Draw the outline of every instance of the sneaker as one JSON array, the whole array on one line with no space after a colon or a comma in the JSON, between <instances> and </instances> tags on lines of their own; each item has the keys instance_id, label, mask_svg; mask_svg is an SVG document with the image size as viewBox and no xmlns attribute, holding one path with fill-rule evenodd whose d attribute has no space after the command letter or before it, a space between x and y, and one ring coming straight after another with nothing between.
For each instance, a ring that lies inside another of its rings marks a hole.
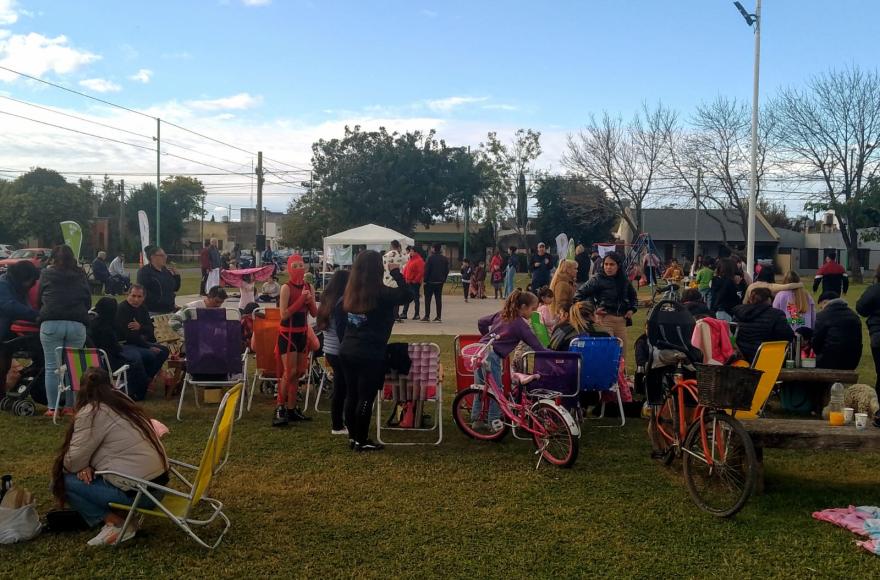
<instances>
[{"instance_id":1,"label":"sneaker","mask_svg":"<svg viewBox=\"0 0 880 580\"><path fill-rule=\"evenodd\" d=\"M401 318L400 318L396 319L397 324L398 323L401 323L405 322L405 319Z\"/></svg>"},{"instance_id":2,"label":"sneaker","mask_svg":"<svg viewBox=\"0 0 880 580\"><path fill-rule=\"evenodd\" d=\"M472 423L471 427L474 431L484 433L489 431L489 427L487 423L481 420L477 420Z\"/></svg>"},{"instance_id":3,"label":"sneaker","mask_svg":"<svg viewBox=\"0 0 880 580\"><path fill-rule=\"evenodd\" d=\"M382 444L373 442L369 439L368 439L362 443L355 443L355 451L360 452L380 451L384 449L385 446Z\"/></svg>"},{"instance_id":4,"label":"sneaker","mask_svg":"<svg viewBox=\"0 0 880 580\"><path fill-rule=\"evenodd\" d=\"M289 425L288 411L284 406L280 405L276 408L272 424L272 426L277 427L285 427Z\"/></svg>"},{"instance_id":5,"label":"sneaker","mask_svg":"<svg viewBox=\"0 0 880 580\"><path fill-rule=\"evenodd\" d=\"M287 410L288 416L292 421L313 421L312 417L307 416L303 414L299 407L292 410L289 409Z\"/></svg>"},{"instance_id":6,"label":"sneaker","mask_svg":"<svg viewBox=\"0 0 880 580\"><path fill-rule=\"evenodd\" d=\"M332 429L331 431L331 435L349 435L348 428L344 427L340 429Z\"/></svg>"},{"instance_id":7,"label":"sneaker","mask_svg":"<svg viewBox=\"0 0 880 580\"><path fill-rule=\"evenodd\" d=\"M354 450L356 446L356 443L354 439L350 438L349 439L349 446L350 450Z\"/></svg>"},{"instance_id":8,"label":"sneaker","mask_svg":"<svg viewBox=\"0 0 880 580\"><path fill-rule=\"evenodd\" d=\"M438 317L436 318L434 318L433 322L440 323L443 321Z\"/></svg>"},{"instance_id":9,"label":"sneaker","mask_svg":"<svg viewBox=\"0 0 880 580\"><path fill-rule=\"evenodd\" d=\"M54 418L55 414L55 409L48 409L44 414L44 416L50 418Z\"/></svg>"},{"instance_id":10,"label":"sneaker","mask_svg":"<svg viewBox=\"0 0 880 580\"><path fill-rule=\"evenodd\" d=\"M430 320L428 316L426 316L421 319L421 322L426 322L424 323L430 322Z\"/></svg>"},{"instance_id":11,"label":"sneaker","mask_svg":"<svg viewBox=\"0 0 880 580\"><path fill-rule=\"evenodd\" d=\"M95 537L88 541L86 545L93 546L104 546L117 544L116 543L123 528L114 525L106 524ZM119 543L123 543L133 538L137 532L137 527L131 523L127 529L125 534Z\"/></svg>"}]
</instances>

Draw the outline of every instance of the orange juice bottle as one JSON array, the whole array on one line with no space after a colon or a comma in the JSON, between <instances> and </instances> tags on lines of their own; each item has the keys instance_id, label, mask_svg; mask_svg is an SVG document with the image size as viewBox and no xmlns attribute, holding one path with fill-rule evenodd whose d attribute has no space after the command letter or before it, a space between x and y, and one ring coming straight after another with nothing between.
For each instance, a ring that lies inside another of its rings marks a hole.
<instances>
[{"instance_id":1,"label":"orange juice bottle","mask_svg":"<svg viewBox=\"0 0 880 580\"><path fill-rule=\"evenodd\" d=\"M844 386L840 383L834 383L831 388L830 394L829 411L829 421L832 426L841 426L845 424L843 411L844 401Z\"/></svg>"}]
</instances>

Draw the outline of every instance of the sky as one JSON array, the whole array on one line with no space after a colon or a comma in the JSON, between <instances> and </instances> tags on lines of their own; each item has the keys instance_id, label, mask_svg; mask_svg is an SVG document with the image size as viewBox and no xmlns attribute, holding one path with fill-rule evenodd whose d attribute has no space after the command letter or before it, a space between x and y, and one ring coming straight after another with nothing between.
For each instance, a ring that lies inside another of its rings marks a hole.
<instances>
[{"instance_id":1,"label":"sky","mask_svg":"<svg viewBox=\"0 0 880 580\"><path fill-rule=\"evenodd\" d=\"M448 144L478 146L492 130L508 141L518 127L541 130L544 153L536 165L559 173L567 135L582 127L591 113L611 112L629 119L643 103L663 102L686 119L698 104L721 95L751 101L754 36L731 2L724 0L443 1L397 0L153 0L149 2L0 0L0 65L145 113L127 112L0 69L0 177L12 178L35 165L55 169L74 179L88 173L98 179L105 173L125 178L127 185L156 179L155 116L178 126L162 123L162 173L199 175L209 192L207 211L219 217L252 205L254 151L263 151L269 173L264 206L281 212L302 188L295 186L307 176L313 141L341 136L346 125L404 131L435 129ZM872 0L777 0L764 2L761 55L761 94L766 98L785 86L801 86L819 72L855 65L871 70L877 66L876 34L880 3ZM755 0L744 0L747 9L753 9Z\"/></svg>"}]
</instances>

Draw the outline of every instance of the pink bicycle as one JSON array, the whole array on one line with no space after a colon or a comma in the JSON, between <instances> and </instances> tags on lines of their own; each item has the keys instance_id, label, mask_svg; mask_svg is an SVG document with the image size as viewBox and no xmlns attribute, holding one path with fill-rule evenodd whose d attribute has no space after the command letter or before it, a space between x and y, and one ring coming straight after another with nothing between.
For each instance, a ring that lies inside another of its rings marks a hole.
<instances>
[{"instance_id":1,"label":"pink bicycle","mask_svg":"<svg viewBox=\"0 0 880 580\"><path fill-rule=\"evenodd\" d=\"M560 467L572 467L578 456L580 431L577 423L561 403L562 396L559 392L546 389L528 389L528 384L538 379L539 375L522 375L514 378L514 388L509 399L497 383L489 369L488 357L495 340L493 336L488 343L475 343L462 348L461 355L467 370L472 372L482 367L486 385L475 384L458 392L453 402L452 414L457 427L468 437L483 441L500 441L512 430L514 435L525 433L533 442L539 457L536 470L543 460ZM495 409L499 410L499 419L489 420L490 412Z\"/></svg>"}]
</instances>

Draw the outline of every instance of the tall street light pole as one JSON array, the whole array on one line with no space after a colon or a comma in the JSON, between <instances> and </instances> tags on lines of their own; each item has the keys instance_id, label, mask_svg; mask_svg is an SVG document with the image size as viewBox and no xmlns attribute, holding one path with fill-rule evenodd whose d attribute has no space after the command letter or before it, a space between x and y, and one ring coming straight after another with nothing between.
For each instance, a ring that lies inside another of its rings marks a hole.
<instances>
[{"instance_id":1,"label":"tall street light pole","mask_svg":"<svg viewBox=\"0 0 880 580\"><path fill-rule=\"evenodd\" d=\"M755 44L754 53L754 72L751 129L751 157L750 190L747 235L747 272L753 277L755 261L755 237L757 194L757 154L758 140L757 136L758 124L759 98L760 35L761 23L761 0L756 0L755 14L749 14L738 0L734 3L748 25L754 29Z\"/></svg>"}]
</instances>

